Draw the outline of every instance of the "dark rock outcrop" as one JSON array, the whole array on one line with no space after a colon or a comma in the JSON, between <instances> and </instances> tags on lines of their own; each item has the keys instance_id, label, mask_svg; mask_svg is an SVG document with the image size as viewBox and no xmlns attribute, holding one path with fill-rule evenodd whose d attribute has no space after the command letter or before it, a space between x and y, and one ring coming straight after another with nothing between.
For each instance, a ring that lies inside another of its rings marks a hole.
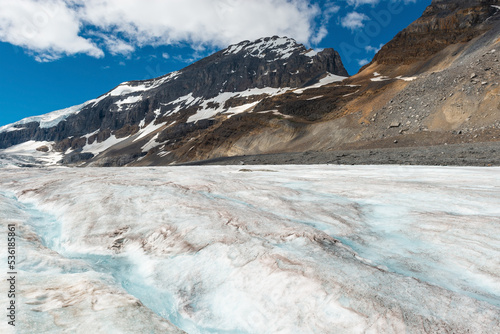
<instances>
[{"instance_id":1,"label":"dark rock outcrop","mask_svg":"<svg viewBox=\"0 0 500 334\"><path fill-rule=\"evenodd\" d=\"M67 155L63 158L62 163L65 164L69 165L70 164L74 164L79 162L86 161L93 158L94 156L94 154L90 153L73 153Z\"/></svg>"},{"instance_id":2,"label":"dark rock outcrop","mask_svg":"<svg viewBox=\"0 0 500 334\"><path fill-rule=\"evenodd\" d=\"M498 19L494 16L498 9L494 5L498 6L499 2L495 0L433 0L421 17L399 33L377 53L372 62L377 62L381 64L394 65L409 64L426 59L430 56L442 50L449 45L467 42L489 30L491 24Z\"/></svg>"}]
</instances>

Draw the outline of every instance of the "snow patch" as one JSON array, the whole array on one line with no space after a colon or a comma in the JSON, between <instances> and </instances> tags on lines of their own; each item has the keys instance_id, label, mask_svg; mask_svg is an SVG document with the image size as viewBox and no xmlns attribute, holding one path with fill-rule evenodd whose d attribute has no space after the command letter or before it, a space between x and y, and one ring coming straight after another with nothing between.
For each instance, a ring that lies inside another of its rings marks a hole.
<instances>
[{"instance_id":1,"label":"snow patch","mask_svg":"<svg viewBox=\"0 0 500 334\"><path fill-rule=\"evenodd\" d=\"M280 116L286 118L293 118L293 116L287 115L284 114L279 112L277 109L272 109L274 110L269 110L257 112L258 114L262 114L271 113L277 116Z\"/></svg>"},{"instance_id":2,"label":"snow patch","mask_svg":"<svg viewBox=\"0 0 500 334\"><path fill-rule=\"evenodd\" d=\"M108 93L110 97L111 96L119 96L126 95L138 92L142 92L146 90L148 88L145 84L134 86L131 85L126 83L122 83L114 89Z\"/></svg>"},{"instance_id":3,"label":"snow patch","mask_svg":"<svg viewBox=\"0 0 500 334\"><path fill-rule=\"evenodd\" d=\"M305 53L304 55L309 57L313 57L317 55L319 52L313 49L311 49L311 50Z\"/></svg>"},{"instance_id":4,"label":"snow patch","mask_svg":"<svg viewBox=\"0 0 500 334\"><path fill-rule=\"evenodd\" d=\"M141 101L142 100L142 96L138 95L140 96L130 96L125 99L115 102L115 103L118 107L118 111L122 111L123 106L127 104L134 104Z\"/></svg>"},{"instance_id":5,"label":"snow patch","mask_svg":"<svg viewBox=\"0 0 500 334\"><path fill-rule=\"evenodd\" d=\"M142 147L141 146L142 152L147 152L151 149L161 145L163 144L158 142L155 140L158 138L159 134L158 132L149 142Z\"/></svg>"},{"instance_id":6,"label":"snow patch","mask_svg":"<svg viewBox=\"0 0 500 334\"><path fill-rule=\"evenodd\" d=\"M0 150L0 155L4 155L13 157L15 161L16 157L23 157L33 159L33 163L37 164L41 164L45 166L52 166L56 165L63 157L63 152L56 152L53 148L54 142L42 141L37 141L31 140L29 141ZM49 150L46 152L36 150L41 147L45 145Z\"/></svg>"},{"instance_id":7,"label":"snow patch","mask_svg":"<svg viewBox=\"0 0 500 334\"><path fill-rule=\"evenodd\" d=\"M154 124L154 121L151 121L146 127L140 130L139 130L138 134L135 135L138 137L134 138L133 142L135 142L145 137L151 133L159 129L160 128L166 124L164 123Z\"/></svg>"},{"instance_id":8,"label":"snow patch","mask_svg":"<svg viewBox=\"0 0 500 334\"><path fill-rule=\"evenodd\" d=\"M138 92L141 92L153 89L168 81L173 79L180 75L180 72L176 71L178 72L173 72L163 77L156 79L146 81L140 84L134 84L131 82L125 82L119 85L105 96L118 96L127 95Z\"/></svg>"},{"instance_id":9,"label":"snow patch","mask_svg":"<svg viewBox=\"0 0 500 334\"><path fill-rule=\"evenodd\" d=\"M161 157L164 157L170 154L172 152L168 151L159 151L157 155Z\"/></svg>"},{"instance_id":10,"label":"snow patch","mask_svg":"<svg viewBox=\"0 0 500 334\"><path fill-rule=\"evenodd\" d=\"M83 153L91 153L95 156L115 145L128 138L116 138L116 136L115 135L111 135L108 139L99 143L95 141L91 144L87 144L83 147L82 152Z\"/></svg>"},{"instance_id":11,"label":"snow patch","mask_svg":"<svg viewBox=\"0 0 500 334\"><path fill-rule=\"evenodd\" d=\"M257 101L252 103L242 105L237 107L232 107L225 111L225 114L228 114L228 118L229 118L234 115L239 114L244 112L249 111L259 103L261 101Z\"/></svg>"},{"instance_id":12,"label":"snow patch","mask_svg":"<svg viewBox=\"0 0 500 334\"><path fill-rule=\"evenodd\" d=\"M91 133L84 135L83 137L87 138L87 139L92 136L100 132L100 129L97 130Z\"/></svg>"},{"instance_id":13,"label":"snow patch","mask_svg":"<svg viewBox=\"0 0 500 334\"><path fill-rule=\"evenodd\" d=\"M307 99L309 101L318 99L323 97L325 95L320 95L322 96L318 96Z\"/></svg>"},{"instance_id":14,"label":"snow patch","mask_svg":"<svg viewBox=\"0 0 500 334\"><path fill-rule=\"evenodd\" d=\"M379 76L375 78L371 78L370 80L374 82L378 82L390 80L392 79L386 76Z\"/></svg>"},{"instance_id":15,"label":"snow patch","mask_svg":"<svg viewBox=\"0 0 500 334\"><path fill-rule=\"evenodd\" d=\"M395 78L397 79L407 81L413 81L417 79L419 77L414 76L416 77L405 77L399 76Z\"/></svg>"},{"instance_id":16,"label":"snow patch","mask_svg":"<svg viewBox=\"0 0 500 334\"><path fill-rule=\"evenodd\" d=\"M14 127L14 125L21 125L38 121L40 128L49 128L55 126L70 116L77 114L87 105L94 102L96 100L92 100L86 102L82 104L59 110L54 111L43 115L37 116L28 117L14 123L10 124L0 127L0 132L4 132L17 131L22 129Z\"/></svg>"},{"instance_id":17,"label":"snow patch","mask_svg":"<svg viewBox=\"0 0 500 334\"><path fill-rule=\"evenodd\" d=\"M236 54L244 51L250 56L259 58L263 58L270 52L274 52L279 59L286 59L290 57L293 53L302 49L301 45L297 44L295 40L288 38L280 37L278 38L271 38L266 41L265 39L260 39L254 42L247 41L234 45L229 46L224 52L223 55Z\"/></svg>"},{"instance_id":18,"label":"snow patch","mask_svg":"<svg viewBox=\"0 0 500 334\"><path fill-rule=\"evenodd\" d=\"M292 88L287 87L281 88L277 88L267 87L265 88L256 88L248 89L244 91L236 93L235 94L234 96L249 97L247 96L264 95L262 94L271 95L278 95L286 92L292 89Z\"/></svg>"},{"instance_id":19,"label":"snow patch","mask_svg":"<svg viewBox=\"0 0 500 334\"><path fill-rule=\"evenodd\" d=\"M278 95L290 90L292 88L275 88L267 87L265 88L258 88L248 89L244 91L236 92L224 92L213 98L205 101L201 104L201 110L197 111L197 113L189 117L187 122L195 122L204 119L209 119L220 113L229 114L233 114L241 113L255 106L260 100L237 107L225 108L225 103L232 98L242 97L259 96L261 95L272 96ZM208 105L213 103L219 105L215 108L209 108Z\"/></svg>"},{"instance_id":20,"label":"snow patch","mask_svg":"<svg viewBox=\"0 0 500 334\"><path fill-rule=\"evenodd\" d=\"M348 77L339 76L334 74L328 73L327 74L327 75L321 79L320 78L319 82L313 85L303 88L294 90L294 93L298 94L302 94L305 90L316 88L336 82L338 82L342 81Z\"/></svg>"},{"instance_id":21,"label":"snow patch","mask_svg":"<svg viewBox=\"0 0 500 334\"><path fill-rule=\"evenodd\" d=\"M359 92L359 90L356 91L352 93L350 93L343 95L343 97L347 97L355 94Z\"/></svg>"},{"instance_id":22,"label":"snow patch","mask_svg":"<svg viewBox=\"0 0 500 334\"><path fill-rule=\"evenodd\" d=\"M202 99L200 98L195 98L191 93L188 94L180 97L173 101L163 104L164 106L175 105L177 106L173 109L167 112L166 115L171 115L176 113L183 109L185 109L196 104L197 103Z\"/></svg>"},{"instance_id":23,"label":"snow patch","mask_svg":"<svg viewBox=\"0 0 500 334\"><path fill-rule=\"evenodd\" d=\"M9 132L23 130L27 128L18 127L15 127L10 124L8 125L7 125L0 127L0 132Z\"/></svg>"},{"instance_id":24,"label":"snow patch","mask_svg":"<svg viewBox=\"0 0 500 334\"><path fill-rule=\"evenodd\" d=\"M188 118L187 123L192 122L196 122L200 120L213 118L215 116L220 112L218 109L213 108L209 108L207 109L203 109L199 110L196 114L193 115Z\"/></svg>"}]
</instances>

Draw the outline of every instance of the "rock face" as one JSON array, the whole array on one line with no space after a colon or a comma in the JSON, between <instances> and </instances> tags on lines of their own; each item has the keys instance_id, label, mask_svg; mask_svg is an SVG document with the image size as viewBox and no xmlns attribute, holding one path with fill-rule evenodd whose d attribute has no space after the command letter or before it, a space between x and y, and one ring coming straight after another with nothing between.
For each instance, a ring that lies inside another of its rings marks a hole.
<instances>
[{"instance_id":1,"label":"rock face","mask_svg":"<svg viewBox=\"0 0 500 334\"><path fill-rule=\"evenodd\" d=\"M416 61L423 60L452 44L468 42L488 30L492 22L488 22L498 9L494 6L499 4L498 0L433 0L421 17L398 34L378 52L372 62L394 65L403 64L410 64Z\"/></svg>"}]
</instances>

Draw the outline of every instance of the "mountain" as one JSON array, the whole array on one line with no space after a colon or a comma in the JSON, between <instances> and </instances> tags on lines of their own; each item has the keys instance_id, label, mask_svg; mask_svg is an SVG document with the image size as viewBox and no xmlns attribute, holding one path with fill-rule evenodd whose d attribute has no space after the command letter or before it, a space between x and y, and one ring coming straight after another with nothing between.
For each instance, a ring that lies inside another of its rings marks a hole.
<instances>
[{"instance_id":1,"label":"mountain","mask_svg":"<svg viewBox=\"0 0 500 334\"><path fill-rule=\"evenodd\" d=\"M371 63L345 82L359 86L359 91L354 95L353 100L342 108L343 113L349 115L342 122L349 122L349 133L335 146L346 148L412 147L487 142L498 142L500 135L499 55L500 47L500 4L498 0L470 0L456 1L434 0L421 17L401 32L378 52Z\"/></svg>"},{"instance_id":2,"label":"mountain","mask_svg":"<svg viewBox=\"0 0 500 334\"><path fill-rule=\"evenodd\" d=\"M493 19L497 10L498 0L434 0L419 19L398 34L377 53L372 62L394 65L409 64L419 61L423 61L442 50L449 45L468 42L484 33L490 29L488 21Z\"/></svg>"},{"instance_id":3,"label":"mountain","mask_svg":"<svg viewBox=\"0 0 500 334\"><path fill-rule=\"evenodd\" d=\"M498 0L434 0L421 17L398 34L377 53L372 62L348 79L339 54L330 48L318 53L287 38L275 37L243 42L231 46L176 72L152 80L126 82L98 98L82 105L25 120L0 128L0 154L16 160L18 164L55 163L60 160L65 164L87 166L129 166L162 165L236 156L240 162L243 156L313 151L319 156L343 150L367 150L361 160L369 163L374 150L399 149L397 156L409 156L421 148L433 147L449 159L437 159L435 163L469 163L476 160L474 154L483 143L500 143L500 99L498 55L500 48L500 5ZM411 163L428 163L425 154ZM351 163L344 159L314 161ZM406 159L386 160L393 163L407 163ZM496 146L482 154L487 156L496 150ZM298 162L307 163L310 157L304 157ZM272 158L269 163L283 162Z\"/></svg>"},{"instance_id":4,"label":"mountain","mask_svg":"<svg viewBox=\"0 0 500 334\"><path fill-rule=\"evenodd\" d=\"M10 125L0 128L0 148L10 148L3 152L21 156L26 149L32 152L34 147L39 152L52 154L54 162L60 159L67 164L90 160L95 165L123 165L140 159L145 161L154 160L150 157L155 154L160 163L169 163L178 158L163 158L173 151L183 151L196 133L215 130L230 119L233 124L240 113L252 108L265 98L292 89L323 84L344 79L348 75L337 52L332 49L326 49L320 52L309 50L292 39L275 37L246 41L230 46L179 71L151 80L125 82L102 96L81 105L35 117L30 117ZM258 118L265 119L270 117L259 114Z\"/></svg>"},{"instance_id":5,"label":"mountain","mask_svg":"<svg viewBox=\"0 0 500 334\"><path fill-rule=\"evenodd\" d=\"M432 2L420 18L408 26L378 52L371 63L346 80L306 91L301 98L289 92L261 102L269 109L275 108L279 113L295 116L290 110L297 108L307 111L307 102L314 97L314 108L324 107L329 108L321 119L309 123L294 119L277 120L275 124L260 129L257 134L242 136L232 145L223 146L203 156L209 159L226 156L239 156L231 160L216 159L216 164L228 161L235 163L307 163L378 164L382 163L415 164L480 165L499 164L500 160L500 72L499 60L500 42L500 4L498 0L481 0L453 1L441 0Z\"/></svg>"}]
</instances>

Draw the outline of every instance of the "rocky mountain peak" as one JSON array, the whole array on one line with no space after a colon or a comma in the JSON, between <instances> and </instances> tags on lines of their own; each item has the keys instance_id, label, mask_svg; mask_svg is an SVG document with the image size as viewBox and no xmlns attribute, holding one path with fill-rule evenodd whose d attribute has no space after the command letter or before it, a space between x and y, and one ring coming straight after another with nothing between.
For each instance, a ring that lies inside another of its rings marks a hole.
<instances>
[{"instance_id":1,"label":"rocky mountain peak","mask_svg":"<svg viewBox=\"0 0 500 334\"><path fill-rule=\"evenodd\" d=\"M45 145L59 154L69 163L101 157L103 152L110 152L115 144L122 148L114 154L121 162L113 161L112 165L122 165L146 155L156 155L177 150L187 143L193 134L218 127L233 115L253 112L253 108L261 101L291 90L340 81L348 76L338 53L331 48L318 52L308 49L291 38L274 36L235 44L198 61L176 72L149 80L125 82L96 99L75 107L28 119L0 128L0 149L31 141Z\"/></svg>"},{"instance_id":2,"label":"rocky mountain peak","mask_svg":"<svg viewBox=\"0 0 500 334\"><path fill-rule=\"evenodd\" d=\"M192 92L194 97L213 97L223 92L232 92L243 91L248 89L270 87L274 88L285 87L299 87L318 75L329 73L344 76L348 76L338 53L332 49L326 49L320 52L306 49L303 45L299 44L292 38L274 36L262 38L254 41L244 41L233 45L195 63L180 71L181 75L177 79L178 83L184 79L190 82L183 86L190 86L186 94Z\"/></svg>"},{"instance_id":3,"label":"rocky mountain peak","mask_svg":"<svg viewBox=\"0 0 500 334\"><path fill-rule=\"evenodd\" d=\"M274 36L272 37L261 38L252 42L250 41L244 41L230 46L226 49L222 51L224 55L239 54L243 54L254 57L263 58L270 56L276 59L285 59L289 57L295 52L304 53L308 50L301 44L298 44L293 38Z\"/></svg>"},{"instance_id":4,"label":"rocky mountain peak","mask_svg":"<svg viewBox=\"0 0 500 334\"><path fill-rule=\"evenodd\" d=\"M500 19L500 0L433 0L421 17L399 33L377 53L372 62L389 65L409 64L424 60L430 56L439 52L449 45L467 42L489 30L490 26Z\"/></svg>"}]
</instances>

